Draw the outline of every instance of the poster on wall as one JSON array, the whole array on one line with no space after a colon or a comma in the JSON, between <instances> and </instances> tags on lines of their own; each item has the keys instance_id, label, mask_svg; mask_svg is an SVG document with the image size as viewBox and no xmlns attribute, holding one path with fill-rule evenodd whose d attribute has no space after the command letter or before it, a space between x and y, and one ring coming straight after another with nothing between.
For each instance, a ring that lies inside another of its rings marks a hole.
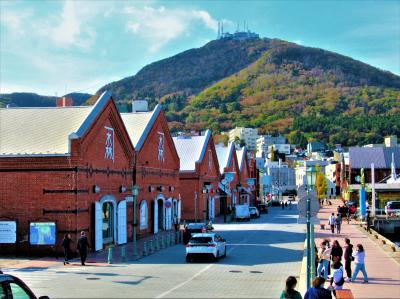
<instances>
[{"instance_id":1,"label":"poster on wall","mask_svg":"<svg viewBox=\"0 0 400 299\"><path fill-rule=\"evenodd\" d=\"M16 235L17 229L16 231L17 224L16 226L16 221L0 221L0 244L5 244L16 243Z\"/></svg>"},{"instance_id":2,"label":"poster on wall","mask_svg":"<svg viewBox=\"0 0 400 299\"><path fill-rule=\"evenodd\" d=\"M30 225L30 233L29 238L31 246L32 245L55 245L56 241L56 224L53 222L31 222Z\"/></svg>"}]
</instances>

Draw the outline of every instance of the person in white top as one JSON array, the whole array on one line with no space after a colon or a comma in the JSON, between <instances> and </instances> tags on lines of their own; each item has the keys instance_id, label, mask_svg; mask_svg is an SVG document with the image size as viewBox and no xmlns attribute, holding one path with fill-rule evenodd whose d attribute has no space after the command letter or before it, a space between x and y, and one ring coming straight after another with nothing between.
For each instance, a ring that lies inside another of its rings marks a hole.
<instances>
[{"instance_id":1,"label":"person in white top","mask_svg":"<svg viewBox=\"0 0 400 299\"><path fill-rule=\"evenodd\" d=\"M317 276L321 276L322 270L324 271L324 279L327 280L328 276L330 256L331 254L331 247L330 249L327 241L323 241L320 245L320 247L318 251L319 264L318 265L317 272Z\"/></svg>"},{"instance_id":2,"label":"person in white top","mask_svg":"<svg viewBox=\"0 0 400 299\"><path fill-rule=\"evenodd\" d=\"M340 290L343 289L344 281L345 283L344 276L344 272L342 264L338 261L334 263L332 269L332 276L330 281L330 285L332 289L336 290Z\"/></svg>"},{"instance_id":3,"label":"person in white top","mask_svg":"<svg viewBox=\"0 0 400 299\"><path fill-rule=\"evenodd\" d=\"M328 224L330 225L332 234L334 234L335 226L335 219L336 221L334 214L335 213L332 213L328 220Z\"/></svg>"},{"instance_id":4,"label":"person in white top","mask_svg":"<svg viewBox=\"0 0 400 299\"><path fill-rule=\"evenodd\" d=\"M368 283L368 278L365 267L365 252L363 247L361 244L357 244L355 252L354 251L352 255L354 258L355 268L352 276L351 281L355 281L360 270L362 272L364 280L364 283Z\"/></svg>"}]
</instances>

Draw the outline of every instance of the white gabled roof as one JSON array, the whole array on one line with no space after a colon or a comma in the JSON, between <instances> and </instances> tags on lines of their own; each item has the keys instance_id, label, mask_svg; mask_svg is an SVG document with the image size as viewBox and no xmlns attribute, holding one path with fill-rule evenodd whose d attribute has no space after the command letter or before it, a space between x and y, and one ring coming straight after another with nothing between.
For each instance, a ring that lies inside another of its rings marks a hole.
<instances>
[{"instance_id":1,"label":"white gabled roof","mask_svg":"<svg viewBox=\"0 0 400 299\"><path fill-rule=\"evenodd\" d=\"M242 171L242 168L244 164L244 160L246 155L246 147L244 146L245 147L240 148L242 149L236 150L236 153L239 165L239 170Z\"/></svg>"},{"instance_id":2,"label":"white gabled roof","mask_svg":"<svg viewBox=\"0 0 400 299\"><path fill-rule=\"evenodd\" d=\"M108 92L104 92L93 106L68 107L10 108L0 109L0 156L32 156L65 155L70 154L70 139L82 137L112 95Z\"/></svg>"},{"instance_id":3,"label":"white gabled roof","mask_svg":"<svg viewBox=\"0 0 400 299\"><path fill-rule=\"evenodd\" d=\"M215 147L217 155L220 168L220 173L223 174L224 172L224 168L228 167L230 163L230 161L232 157L232 153L234 149L234 144L230 142L226 148L224 145L219 144L215 145Z\"/></svg>"},{"instance_id":4,"label":"white gabled roof","mask_svg":"<svg viewBox=\"0 0 400 299\"><path fill-rule=\"evenodd\" d=\"M185 136L173 137L173 139L178 155L180 159L180 171L195 171L196 162L200 162L203 159L208 142L211 136L211 131L207 130L205 135L201 136Z\"/></svg>"},{"instance_id":5,"label":"white gabled roof","mask_svg":"<svg viewBox=\"0 0 400 299\"><path fill-rule=\"evenodd\" d=\"M128 132L129 136L136 151L139 151L158 116L161 111L161 105L157 105L153 111L147 112L143 112L121 113L122 119Z\"/></svg>"}]
</instances>

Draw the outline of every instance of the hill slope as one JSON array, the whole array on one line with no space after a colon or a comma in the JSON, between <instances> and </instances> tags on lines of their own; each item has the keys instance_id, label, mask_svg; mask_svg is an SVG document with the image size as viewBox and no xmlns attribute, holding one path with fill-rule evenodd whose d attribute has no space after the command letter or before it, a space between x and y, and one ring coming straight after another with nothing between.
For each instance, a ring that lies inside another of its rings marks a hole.
<instances>
[{"instance_id":1,"label":"hill slope","mask_svg":"<svg viewBox=\"0 0 400 299\"><path fill-rule=\"evenodd\" d=\"M15 107L50 107L55 106L56 102L55 101L57 97L51 96L47 96L39 95L35 93L28 93L23 92L19 93L0 94L0 108L4 107L8 104ZM82 105L86 100L92 96L91 94L81 93L71 93L66 95L72 97L74 105L77 106Z\"/></svg>"},{"instance_id":2,"label":"hill slope","mask_svg":"<svg viewBox=\"0 0 400 299\"><path fill-rule=\"evenodd\" d=\"M340 143L347 145L367 142L380 142L383 134L400 134L400 77L344 56L319 49L305 47L282 41L275 40L271 43L271 47L254 63L235 74L224 79L201 92L190 100L183 111L174 113L172 117L183 122L176 127L184 125L190 129L202 129L210 127L217 131L226 130L236 126L247 126L260 128L261 133L282 133L287 135L291 141L298 144L300 140L318 138L330 143Z\"/></svg>"},{"instance_id":3,"label":"hill slope","mask_svg":"<svg viewBox=\"0 0 400 299\"><path fill-rule=\"evenodd\" d=\"M245 67L259 58L265 50L270 49L271 39L258 39L256 40L239 41L229 40L218 40L212 41L200 48L188 50L169 58L149 64L139 71L136 75L108 84L100 89L96 94L100 94L103 90L109 90L118 101L123 101L148 98L152 107L155 103L155 99L173 93L188 95L196 94L208 86L217 81L233 74Z\"/></svg>"}]
</instances>

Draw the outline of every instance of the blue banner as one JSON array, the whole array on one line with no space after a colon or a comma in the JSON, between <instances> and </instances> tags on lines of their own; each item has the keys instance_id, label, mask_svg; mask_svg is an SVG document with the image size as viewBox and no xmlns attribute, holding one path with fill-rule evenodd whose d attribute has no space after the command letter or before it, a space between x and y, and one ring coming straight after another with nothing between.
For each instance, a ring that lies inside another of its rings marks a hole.
<instances>
[{"instance_id":1,"label":"blue banner","mask_svg":"<svg viewBox=\"0 0 400 299\"><path fill-rule=\"evenodd\" d=\"M360 195L360 216L364 219L366 215L366 194L365 187L361 187L359 195Z\"/></svg>"}]
</instances>

